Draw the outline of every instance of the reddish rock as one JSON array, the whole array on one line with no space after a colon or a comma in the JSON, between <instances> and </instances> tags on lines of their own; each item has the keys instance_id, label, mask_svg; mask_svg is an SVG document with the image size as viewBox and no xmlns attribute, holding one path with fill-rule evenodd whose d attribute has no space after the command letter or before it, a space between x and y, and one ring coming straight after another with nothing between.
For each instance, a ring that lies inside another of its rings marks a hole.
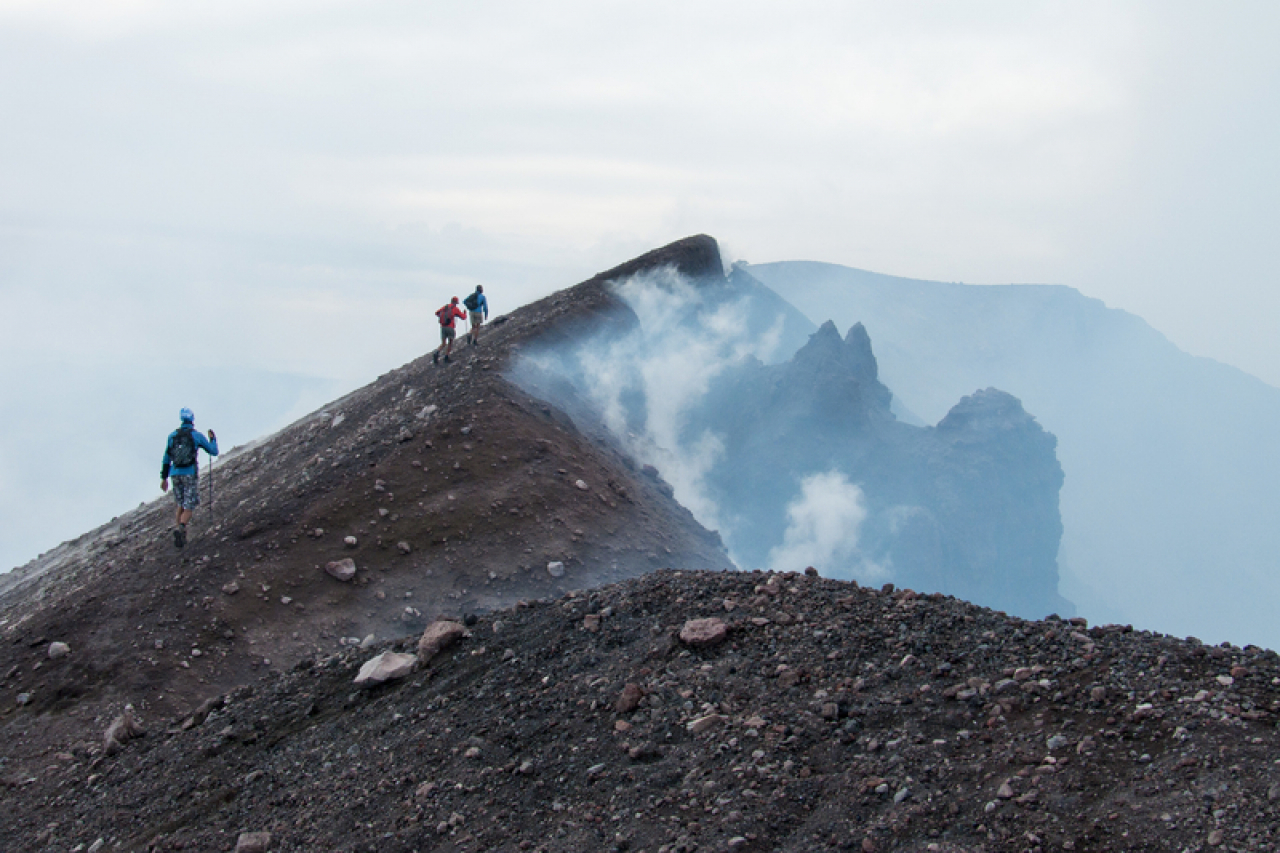
<instances>
[{"instance_id":1,"label":"reddish rock","mask_svg":"<svg viewBox=\"0 0 1280 853\"><path fill-rule=\"evenodd\" d=\"M710 646L721 642L727 637L728 629L727 625L720 618L706 618L689 620L685 623L680 632L679 637L683 643L693 646Z\"/></svg>"},{"instance_id":2,"label":"reddish rock","mask_svg":"<svg viewBox=\"0 0 1280 853\"><path fill-rule=\"evenodd\" d=\"M636 708L644 695L644 691L638 684L632 683L627 683L621 692L615 704L615 710L619 713L628 713Z\"/></svg>"}]
</instances>

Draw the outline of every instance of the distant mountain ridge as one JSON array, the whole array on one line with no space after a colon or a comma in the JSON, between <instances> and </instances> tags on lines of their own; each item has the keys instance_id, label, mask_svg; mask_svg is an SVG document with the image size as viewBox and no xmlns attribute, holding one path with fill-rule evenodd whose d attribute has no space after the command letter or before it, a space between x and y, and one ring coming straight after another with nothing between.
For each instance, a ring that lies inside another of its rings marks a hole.
<instances>
[{"instance_id":1,"label":"distant mountain ridge","mask_svg":"<svg viewBox=\"0 0 1280 853\"><path fill-rule=\"evenodd\" d=\"M993 385L1015 395L1059 441L1058 454L1066 475L1061 497L1064 531L1059 559L1063 591L1092 619L1123 622L1206 639L1280 645L1280 627L1273 615L1280 593L1280 489L1280 391L1235 368L1184 353L1139 318L1061 285L980 286L912 280L816 262L798 261L745 266L746 270L811 315L864 323L875 342L882 376L906 407L931 423L959 396Z\"/></svg>"}]
</instances>

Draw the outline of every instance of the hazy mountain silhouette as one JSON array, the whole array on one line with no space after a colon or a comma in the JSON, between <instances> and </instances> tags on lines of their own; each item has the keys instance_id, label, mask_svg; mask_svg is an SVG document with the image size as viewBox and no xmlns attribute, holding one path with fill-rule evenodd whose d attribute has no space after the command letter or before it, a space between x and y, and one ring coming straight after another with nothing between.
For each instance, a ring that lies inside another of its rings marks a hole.
<instances>
[{"instance_id":1,"label":"hazy mountain silhouette","mask_svg":"<svg viewBox=\"0 0 1280 853\"><path fill-rule=\"evenodd\" d=\"M909 409L929 422L940 417L958 396L992 384L1018 397L1059 440L1058 452L1066 477L1060 498L1064 530L1061 550L1062 592L1092 618L1128 622L1168 632L1271 645L1280 644L1280 628L1273 615L1279 597L1280 511L1280 391L1234 368L1181 351L1141 319L1060 285L976 286L905 279L822 263L785 262L748 266L748 271L817 319L831 316L841 323L863 322L875 342L882 377Z\"/></svg>"}]
</instances>

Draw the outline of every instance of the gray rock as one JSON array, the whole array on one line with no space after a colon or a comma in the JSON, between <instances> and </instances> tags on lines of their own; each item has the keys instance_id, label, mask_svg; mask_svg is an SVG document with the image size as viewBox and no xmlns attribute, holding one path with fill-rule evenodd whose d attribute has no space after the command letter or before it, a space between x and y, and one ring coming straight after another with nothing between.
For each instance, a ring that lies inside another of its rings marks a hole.
<instances>
[{"instance_id":1,"label":"gray rock","mask_svg":"<svg viewBox=\"0 0 1280 853\"><path fill-rule=\"evenodd\" d=\"M547 564L547 570L551 577L558 578L562 577L565 573L565 566L563 562L559 561L552 561Z\"/></svg>"},{"instance_id":2,"label":"gray rock","mask_svg":"<svg viewBox=\"0 0 1280 853\"><path fill-rule=\"evenodd\" d=\"M354 548L358 545L358 541L357 537L349 535L349 536L344 537L344 544L348 547Z\"/></svg>"},{"instance_id":3,"label":"gray rock","mask_svg":"<svg viewBox=\"0 0 1280 853\"><path fill-rule=\"evenodd\" d=\"M234 580L225 584L221 587L221 591L226 595L231 596L236 594L240 589L239 584Z\"/></svg>"},{"instance_id":4,"label":"gray rock","mask_svg":"<svg viewBox=\"0 0 1280 853\"><path fill-rule=\"evenodd\" d=\"M59 659L68 655L71 650L69 645L63 642L55 641L49 645L47 654L50 659Z\"/></svg>"},{"instance_id":5,"label":"gray rock","mask_svg":"<svg viewBox=\"0 0 1280 853\"><path fill-rule=\"evenodd\" d=\"M353 559L349 558L343 558L343 559L327 563L324 570L331 576L340 581L347 582L354 578L357 570Z\"/></svg>"},{"instance_id":6,"label":"gray rock","mask_svg":"<svg viewBox=\"0 0 1280 853\"><path fill-rule=\"evenodd\" d=\"M105 755L112 755L119 751L128 740L145 735L145 730L136 719L132 705L127 705L122 713L114 719L104 734L104 742L103 751Z\"/></svg>"},{"instance_id":7,"label":"gray rock","mask_svg":"<svg viewBox=\"0 0 1280 853\"><path fill-rule=\"evenodd\" d=\"M272 839L271 832L242 832L238 837L234 853L265 853L269 850Z\"/></svg>"},{"instance_id":8,"label":"gray rock","mask_svg":"<svg viewBox=\"0 0 1280 853\"><path fill-rule=\"evenodd\" d=\"M721 724L726 720L721 714L711 713L690 721L687 725L687 730L694 735L699 734Z\"/></svg>"},{"instance_id":9,"label":"gray rock","mask_svg":"<svg viewBox=\"0 0 1280 853\"><path fill-rule=\"evenodd\" d=\"M353 682L358 686L372 686L407 676L419 662L416 655L399 653L387 651L366 662L361 668Z\"/></svg>"}]
</instances>

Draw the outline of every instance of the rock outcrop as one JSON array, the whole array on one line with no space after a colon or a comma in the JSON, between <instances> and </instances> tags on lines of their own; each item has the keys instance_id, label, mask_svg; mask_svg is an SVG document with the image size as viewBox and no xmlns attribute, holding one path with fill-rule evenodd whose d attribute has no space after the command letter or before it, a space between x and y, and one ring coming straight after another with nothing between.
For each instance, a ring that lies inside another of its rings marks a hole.
<instances>
[{"instance_id":1,"label":"rock outcrop","mask_svg":"<svg viewBox=\"0 0 1280 853\"><path fill-rule=\"evenodd\" d=\"M890 411L891 393L880 381L869 335L859 323L842 339L834 325L826 322L788 363L770 367L750 360L716 380L701 405L692 408L685 427L690 436L709 431L720 439L724 449L705 476L706 489L732 525L725 533L744 567L776 565L788 547L811 546L797 526L797 511L821 512L821 502L833 500L805 478L827 475L856 489L861 511L847 518L843 551L833 546L823 572L870 581L887 580L915 589L948 593L1024 616L1043 616L1054 611L1070 615L1071 605L1058 595L1056 555L1062 531L1057 502L1064 475L1055 454L1055 440L1008 394L989 388L962 399L934 429L900 423Z\"/></svg>"}]
</instances>

